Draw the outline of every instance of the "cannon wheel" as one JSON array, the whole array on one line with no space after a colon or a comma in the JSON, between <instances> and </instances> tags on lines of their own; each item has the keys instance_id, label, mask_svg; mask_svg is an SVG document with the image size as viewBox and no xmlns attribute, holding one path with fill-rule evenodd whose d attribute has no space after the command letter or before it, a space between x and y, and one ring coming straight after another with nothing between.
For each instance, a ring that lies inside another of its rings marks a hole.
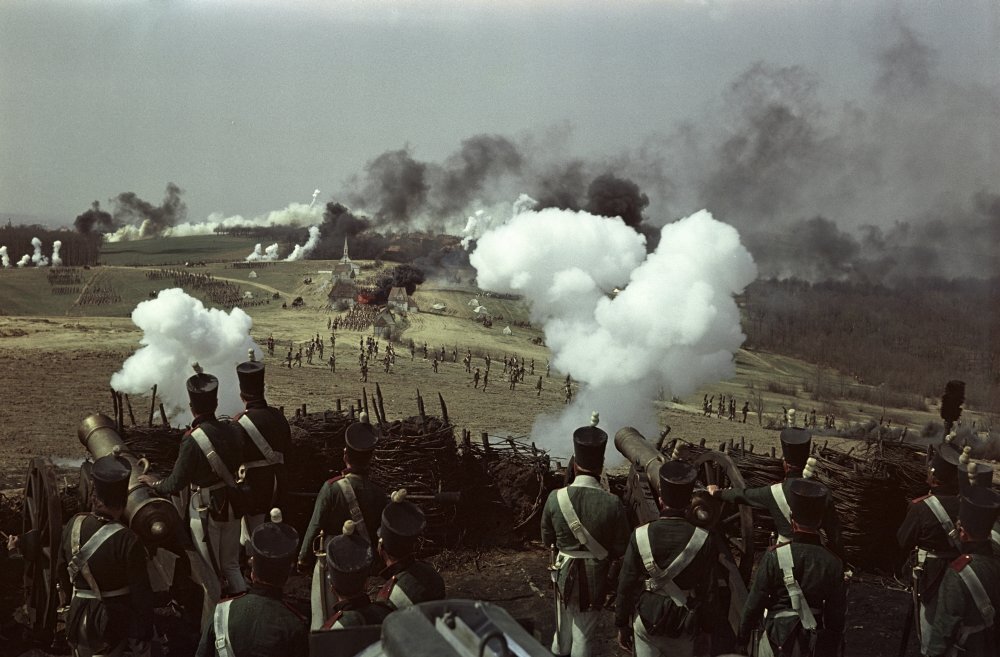
<instances>
[{"instance_id":1,"label":"cannon wheel","mask_svg":"<svg viewBox=\"0 0 1000 657\"><path fill-rule=\"evenodd\" d=\"M717 527L724 538L733 556L745 584L749 582L754 562L753 521L751 507L724 502ZM708 451L697 457L693 463L698 470L698 480L704 485L714 484L722 488L745 488L746 484L737 467L729 456L722 452Z\"/></svg>"},{"instance_id":2,"label":"cannon wheel","mask_svg":"<svg viewBox=\"0 0 1000 657\"><path fill-rule=\"evenodd\" d=\"M37 530L39 547L34 559L25 559L24 570L25 605L33 636L38 640L49 644L55 634L58 600L57 578L55 566L61 541L62 519L61 505L54 466L48 458L36 457L30 460L24 491L24 500L22 520L23 531Z\"/></svg>"}]
</instances>

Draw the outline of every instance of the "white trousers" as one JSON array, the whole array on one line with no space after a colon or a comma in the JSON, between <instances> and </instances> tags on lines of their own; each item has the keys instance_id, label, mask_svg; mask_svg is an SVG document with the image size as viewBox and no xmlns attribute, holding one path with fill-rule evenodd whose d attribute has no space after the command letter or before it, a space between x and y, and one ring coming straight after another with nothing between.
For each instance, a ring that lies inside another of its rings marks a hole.
<instances>
[{"instance_id":1,"label":"white trousers","mask_svg":"<svg viewBox=\"0 0 1000 657\"><path fill-rule=\"evenodd\" d=\"M592 657L594 653L594 638L601 612L597 610L591 611L580 611L577 604L564 605L560 600L557 609L557 625L553 640L551 649L554 655L559 656L582 657Z\"/></svg>"},{"instance_id":2,"label":"white trousers","mask_svg":"<svg viewBox=\"0 0 1000 657\"><path fill-rule=\"evenodd\" d=\"M694 637L683 637L672 638L664 636L656 636L648 634L640 617L637 615L633 624L635 652L633 657L692 657L694 650Z\"/></svg>"},{"instance_id":3,"label":"white trousers","mask_svg":"<svg viewBox=\"0 0 1000 657\"><path fill-rule=\"evenodd\" d=\"M247 590L247 585L240 570L239 559L241 522L233 517L231 506L227 511L229 520L225 521L216 521L209 516L203 523L197 508L200 502L200 495L192 495L189 505L191 533L195 548L209 569L215 571L219 578L225 581L224 593L230 595L238 594Z\"/></svg>"},{"instance_id":4,"label":"white trousers","mask_svg":"<svg viewBox=\"0 0 1000 657\"><path fill-rule=\"evenodd\" d=\"M254 530L264 522L265 518L265 514L261 513L259 514L245 515L241 522L241 529L240 544L245 547L249 542Z\"/></svg>"},{"instance_id":5,"label":"white trousers","mask_svg":"<svg viewBox=\"0 0 1000 657\"><path fill-rule=\"evenodd\" d=\"M920 642L921 655L927 654L930 636L937 605L937 591L933 591L933 595L921 598L920 603L917 609L917 617Z\"/></svg>"},{"instance_id":6,"label":"white trousers","mask_svg":"<svg viewBox=\"0 0 1000 657\"><path fill-rule=\"evenodd\" d=\"M310 601L311 610L310 623L310 630L319 630L332 613L324 603L332 597L332 592L330 591L323 572L320 568L320 559L325 559L324 555L316 558L311 584Z\"/></svg>"}]
</instances>

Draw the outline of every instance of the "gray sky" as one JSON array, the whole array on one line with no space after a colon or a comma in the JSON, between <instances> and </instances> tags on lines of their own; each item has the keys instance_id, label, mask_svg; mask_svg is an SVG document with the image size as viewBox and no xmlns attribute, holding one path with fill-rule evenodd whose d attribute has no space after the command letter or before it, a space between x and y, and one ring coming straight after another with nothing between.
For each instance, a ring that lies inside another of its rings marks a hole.
<instances>
[{"instance_id":1,"label":"gray sky","mask_svg":"<svg viewBox=\"0 0 1000 657\"><path fill-rule=\"evenodd\" d=\"M415 158L440 162L466 138L481 132L548 140L572 155L608 159L649 147L675 133L680 121L724 123L727 86L755 61L805 68L817 81L816 97L841 120L844 106L868 107L879 72L876 54L888 46L903 24L935 52L935 75L995 103L1000 90L1000 11L995 0L798 2L757 0L736 2L496 0L310 2L9 0L0 3L0 212L41 215L66 226L95 199L103 202L127 190L158 204L168 180L184 188L189 220L200 221L212 212L250 216L285 207L291 200L307 203L315 187L328 199L342 189L346 179L383 151L409 145ZM998 180L996 130L969 137L970 157L961 152L940 166L956 166L971 191Z\"/></svg>"}]
</instances>

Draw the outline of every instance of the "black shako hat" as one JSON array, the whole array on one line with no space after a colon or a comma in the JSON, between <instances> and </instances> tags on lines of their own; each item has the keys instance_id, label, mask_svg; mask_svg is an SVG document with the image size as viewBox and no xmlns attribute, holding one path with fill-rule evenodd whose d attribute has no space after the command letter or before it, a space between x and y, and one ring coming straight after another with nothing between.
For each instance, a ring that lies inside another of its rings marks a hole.
<instances>
[{"instance_id":1,"label":"black shako hat","mask_svg":"<svg viewBox=\"0 0 1000 657\"><path fill-rule=\"evenodd\" d=\"M253 348L248 349L249 360L238 365L237 368L237 374L241 393L246 397L253 398L264 398L264 385L265 367L264 363L256 360L255 352Z\"/></svg>"},{"instance_id":2,"label":"black shako hat","mask_svg":"<svg viewBox=\"0 0 1000 657\"><path fill-rule=\"evenodd\" d=\"M793 427L789 427L782 430L779 435L781 444L783 459L788 463L799 468L804 468L810 452L811 442L811 434L807 429Z\"/></svg>"},{"instance_id":3,"label":"black shako hat","mask_svg":"<svg viewBox=\"0 0 1000 657\"><path fill-rule=\"evenodd\" d=\"M199 364L196 363L192 366L196 373L187 379L186 384L188 394L191 404L202 408L217 405L217 398L219 381L215 376L204 372Z\"/></svg>"},{"instance_id":4,"label":"black shako hat","mask_svg":"<svg viewBox=\"0 0 1000 657\"><path fill-rule=\"evenodd\" d=\"M248 546L248 552L252 559L252 570L257 580L272 585L279 586L285 582L290 572L291 566L297 554L299 535L293 527L282 522L282 513L276 508L270 511L270 520L259 525L253 532Z\"/></svg>"},{"instance_id":5,"label":"black shako hat","mask_svg":"<svg viewBox=\"0 0 1000 657\"><path fill-rule=\"evenodd\" d=\"M959 489L963 494L970 487L981 487L989 489L992 487L994 471L992 467L986 464L969 462L964 468L960 468L957 474L958 475Z\"/></svg>"},{"instance_id":6,"label":"black shako hat","mask_svg":"<svg viewBox=\"0 0 1000 657\"><path fill-rule=\"evenodd\" d=\"M413 552L426 526L426 519L420 508L415 504L406 500L406 489L401 489L391 494L390 501L384 509L381 518L381 524L377 533L382 543L383 549L391 555L399 558L407 556Z\"/></svg>"},{"instance_id":7,"label":"black shako hat","mask_svg":"<svg viewBox=\"0 0 1000 657\"><path fill-rule=\"evenodd\" d=\"M362 459L370 459L373 453L379 437L378 430L366 421L366 415L362 413L362 421L356 422L349 425L345 431L345 444L349 454L356 457L362 457Z\"/></svg>"},{"instance_id":8,"label":"black shako hat","mask_svg":"<svg viewBox=\"0 0 1000 657\"><path fill-rule=\"evenodd\" d=\"M574 459L577 466L591 472L597 472L603 469L605 451L608 438L608 434L597 427L599 420L599 413L593 412L591 418L591 424L577 429L573 432Z\"/></svg>"},{"instance_id":9,"label":"black shako hat","mask_svg":"<svg viewBox=\"0 0 1000 657\"><path fill-rule=\"evenodd\" d=\"M131 465L125 458L115 454L109 454L95 460L91 469L91 475L96 495L104 502L124 504L128 494L129 482L131 474Z\"/></svg>"},{"instance_id":10,"label":"black shako hat","mask_svg":"<svg viewBox=\"0 0 1000 657\"><path fill-rule=\"evenodd\" d=\"M661 498L666 505L675 509L682 509L687 507L690 503L695 481L697 476L697 469L684 461L674 460L663 463L660 467L658 476Z\"/></svg>"},{"instance_id":11,"label":"black shako hat","mask_svg":"<svg viewBox=\"0 0 1000 657\"><path fill-rule=\"evenodd\" d=\"M821 525L829 495L829 488L811 479L793 479L789 481L788 502L793 520L800 525L811 528L817 528Z\"/></svg>"},{"instance_id":12,"label":"black shako hat","mask_svg":"<svg viewBox=\"0 0 1000 657\"><path fill-rule=\"evenodd\" d=\"M330 583L338 592L350 594L363 590L374 558L373 551L367 537L359 534L356 525L351 519L344 523L342 534L330 538L325 545L327 573Z\"/></svg>"},{"instance_id":13,"label":"black shako hat","mask_svg":"<svg viewBox=\"0 0 1000 657\"><path fill-rule=\"evenodd\" d=\"M973 540L983 540L990 537L990 533L1000 511L1000 494L990 488L978 486L971 486L963 492L960 499L959 518L962 528Z\"/></svg>"},{"instance_id":14,"label":"black shako hat","mask_svg":"<svg viewBox=\"0 0 1000 657\"><path fill-rule=\"evenodd\" d=\"M958 468L960 456L959 452L949 444L942 442L936 449L931 464L931 471L936 479L941 482L948 484L956 482L958 475Z\"/></svg>"}]
</instances>

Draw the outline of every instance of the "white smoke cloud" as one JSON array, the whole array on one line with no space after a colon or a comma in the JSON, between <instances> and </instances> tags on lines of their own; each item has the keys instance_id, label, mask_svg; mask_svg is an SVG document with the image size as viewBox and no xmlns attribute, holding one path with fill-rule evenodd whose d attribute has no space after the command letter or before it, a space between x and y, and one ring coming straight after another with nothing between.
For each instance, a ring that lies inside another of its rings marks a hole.
<instances>
[{"instance_id":1,"label":"white smoke cloud","mask_svg":"<svg viewBox=\"0 0 1000 657\"><path fill-rule=\"evenodd\" d=\"M31 241L34 252L31 258L31 262L35 264L38 267L43 267L48 266L49 262L47 258L42 253L42 243L40 239L34 236Z\"/></svg>"},{"instance_id":2,"label":"white smoke cloud","mask_svg":"<svg viewBox=\"0 0 1000 657\"><path fill-rule=\"evenodd\" d=\"M735 229L714 219L706 210L663 227L657 251L646 256L644 238L619 220L598 217L585 213L550 209L519 214L505 225L483 235L469 260L477 270L479 286L496 291L523 294L531 304L532 318L544 328L546 342L553 352L553 365L583 385L561 416L540 416L532 430L533 439L560 457L572 454L571 432L589 422L591 411L601 412L601 426L611 435L624 426L634 426L649 438L659 433L654 402L662 390L667 397L687 395L703 384L733 375L733 356L744 340L734 296L756 277L756 267ZM616 451L609 446L608 463L617 461Z\"/></svg>"},{"instance_id":3,"label":"white smoke cloud","mask_svg":"<svg viewBox=\"0 0 1000 657\"><path fill-rule=\"evenodd\" d=\"M253 252L244 259L248 262L265 261L273 261L277 260L279 256L278 253L279 248L277 243L275 243L262 250L260 243L256 243Z\"/></svg>"},{"instance_id":4,"label":"white smoke cloud","mask_svg":"<svg viewBox=\"0 0 1000 657\"><path fill-rule=\"evenodd\" d=\"M29 264L32 258L26 254L16 263L16 266L20 268L25 266Z\"/></svg>"},{"instance_id":5,"label":"white smoke cloud","mask_svg":"<svg viewBox=\"0 0 1000 657\"><path fill-rule=\"evenodd\" d=\"M468 250L473 242L489 231L497 228L508 222L511 217L534 209L537 205L537 201L528 195L522 192L513 204L499 204L488 210L480 208L467 218L465 226L461 229L460 233L463 237L461 244L464 249Z\"/></svg>"},{"instance_id":6,"label":"white smoke cloud","mask_svg":"<svg viewBox=\"0 0 1000 657\"><path fill-rule=\"evenodd\" d=\"M322 190L316 189L315 189L309 206L310 209L314 207L317 199Z\"/></svg>"},{"instance_id":7,"label":"white smoke cloud","mask_svg":"<svg viewBox=\"0 0 1000 657\"><path fill-rule=\"evenodd\" d=\"M111 387L130 394L145 394L156 384L171 423L182 427L192 419L188 404L186 381L193 373L192 364L198 362L206 372L219 378L219 414L233 415L242 410L235 367L247 359L248 349L252 347L261 359L262 352L249 335L253 320L242 310L236 307L228 313L218 309L206 309L202 302L188 295L178 287L161 291L156 298L139 303L132 313L132 322L143 331L142 346L124 362L121 369L111 377Z\"/></svg>"},{"instance_id":8,"label":"white smoke cloud","mask_svg":"<svg viewBox=\"0 0 1000 657\"><path fill-rule=\"evenodd\" d=\"M308 233L308 238L305 244L301 245L296 245L285 261L293 261L305 259L307 255L313 251L318 244L320 239L320 230L318 226L310 226Z\"/></svg>"},{"instance_id":9,"label":"white smoke cloud","mask_svg":"<svg viewBox=\"0 0 1000 657\"><path fill-rule=\"evenodd\" d=\"M303 226L321 223L324 209L322 205L315 207L311 204L293 202L283 209L249 218L238 215L226 216L221 213L211 213L204 222L197 223L185 222L163 229L159 235L166 237L176 237L214 234L220 230L243 226L262 227L285 226ZM143 230L143 226L126 225L105 236L105 240L109 242L129 241L151 237Z\"/></svg>"},{"instance_id":10,"label":"white smoke cloud","mask_svg":"<svg viewBox=\"0 0 1000 657\"><path fill-rule=\"evenodd\" d=\"M61 240L54 240L52 247L52 252L51 263L54 267L62 265L62 260L60 254L60 250L62 246Z\"/></svg>"},{"instance_id":11,"label":"white smoke cloud","mask_svg":"<svg viewBox=\"0 0 1000 657\"><path fill-rule=\"evenodd\" d=\"M3 268L11 268L10 258L8 254L8 250L5 245L0 247L0 262Z\"/></svg>"}]
</instances>

